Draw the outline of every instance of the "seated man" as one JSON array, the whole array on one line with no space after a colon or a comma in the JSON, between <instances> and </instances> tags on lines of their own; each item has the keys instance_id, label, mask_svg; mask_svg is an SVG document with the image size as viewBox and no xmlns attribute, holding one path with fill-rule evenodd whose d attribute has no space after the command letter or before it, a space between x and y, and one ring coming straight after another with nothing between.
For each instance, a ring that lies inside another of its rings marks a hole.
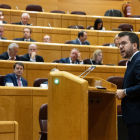
<instances>
[{"instance_id":1,"label":"seated man","mask_svg":"<svg viewBox=\"0 0 140 140\"><path fill-rule=\"evenodd\" d=\"M13 60L17 61L20 60L20 57L18 56L17 55L19 48L18 44L14 43L11 43L8 47L8 48L7 52L4 52L4 53L0 55L0 60Z\"/></svg>"},{"instance_id":2,"label":"seated man","mask_svg":"<svg viewBox=\"0 0 140 140\"><path fill-rule=\"evenodd\" d=\"M37 54L37 45L35 44L30 44L28 48L28 53L21 57L21 61L25 61L38 62L44 62L43 57L38 55Z\"/></svg>"},{"instance_id":3,"label":"seated man","mask_svg":"<svg viewBox=\"0 0 140 140\"><path fill-rule=\"evenodd\" d=\"M4 14L1 10L0 12L0 24L7 24L6 20L5 22L4 19Z\"/></svg>"},{"instance_id":4,"label":"seated man","mask_svg":"<svg viewBox=\"0 0 140 140\"><path fill-rule=\"evenodd\" d=\"M0 25L0 40L7 40L7 38L1 36L5 35L4 34L4 27Z\"/></svg>"},{"instance_id":5,"label":"seated man","mask_svg":"<svg viewBox=\"0 0 140 140\"><path fill-rule=\"evenodd\" d=\"M43 41L45 43L51 43L51 37L49 35L45 35Z\"/></svg>"},{"instance_id":6,"label":"seated man","mask_svg":"<svg viewBox=\"0 0 140 140\"><path fill-rule=\"evenodd\" d=\"M24 27L23 34L23 38L16 38L12 40L23 41L24 41L37 42L35 40L31 39L31 29L26 27L25 29Z\"/></svg>"},{"instance_id":7,"label":"seated man","mask_svg":"<svg viewBox=\"0 0 140 140\"><path fill-rule=\"evenodd\" d=\"M90 45L90 43L86 40L87 38L87 32L83 31L80 31L78 34L78 38L77 39L72 41L71 44L75 44L86 45Z\"/></svg>"},{"instance_id":8,"label":"seated man","mask_svg":"<svg viewBox=\"0 0 140 140\"><path fill-rule=\"evenodd\" d=\"M60 59L59 63L63 63L76 64L83 64L83 61L81 61L81 55L78 49L75 48L71 50L70 57L66 58L64 58Z\"/></svg>"},{"instance_id":9,"label":"seated man","mask_svg":"<svg viewBox=\"0 0 140 140\"><path fill-rule=\"evenodd\" d=\"M27 81L23 78L21 77L23 73L24 67L23 63L19 62L18 62L14 64L13 69L13 73L9 74L6 75L4 81L4 87L6 83L13 83L14 86L19 86L20 87L27 86L28 85Z\"/></svg>"},{"instance_id":10,"label":"seated man","mask_svg":"<svg viewBox=\"0 0 140 140\"><path fill-rule=\"evenodd\" d=\"M27 13L23 13L21 17L21 21L16 23L12 23L12 24L23 25L31 25L29 24L28 24L30 17L31 16Z\"/></svg>"}]
</instances>

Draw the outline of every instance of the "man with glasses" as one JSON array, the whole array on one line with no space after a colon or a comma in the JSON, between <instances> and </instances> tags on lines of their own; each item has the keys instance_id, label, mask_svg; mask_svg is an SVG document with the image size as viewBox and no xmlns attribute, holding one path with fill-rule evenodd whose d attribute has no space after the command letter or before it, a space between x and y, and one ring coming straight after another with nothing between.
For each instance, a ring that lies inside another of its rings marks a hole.
<instances>
[{"instance_id":1,"label":"man with glasses","mask_svg":"<svg viewBox=\"0 0 140 140\"><path fill-rule=\"evenodd\" d=\"M127 68L124 77L122 88L121 90L117 90L116 94L116 98L123 101L121 103L122 112L122 116L124 121L127 126L129 136L129 140L140 140L140 61L139 42L139 38L135 33L127 32L122 32L118 34L119 38L119 47L121 55L123 58L128 59Z\"/></svg>"},{"instance_id":2,"label":"man with glasses","mask_svg":"<svg viewBox=\"0 0 140 140\"><path fill-rule=\"evenodd\" d=\"M28 48L28 53L21 57L21 61L25 61L36 62L44 62L43 57L38 55L37 54L37 45L35 44L30 44Z\"/></svg>"},{"instance_id":3,"label":"man with glasses","mask_svg":"<svg viewBox=\"0 0 140 140\"><path fill-rule=\"evenodd\" d=\"M4 33L4 27L0 25L0 40L7 40L7 38L3 37Z\"/></svg>"},{"instance_id":4,"label":"man with glasses","mask_svg":"<svg viewBox=\"0 0 140 140\"><path fill-rule=\"evenodd\" d=\"M17 54L19 50L19 48L18 44L14 43L11 43L8 47L8 48L7 52L4 52L4 53L0 55L0 60L12 60L19 61L20 59L19 55L18 57Z\"/></svg>"}]
</instances>

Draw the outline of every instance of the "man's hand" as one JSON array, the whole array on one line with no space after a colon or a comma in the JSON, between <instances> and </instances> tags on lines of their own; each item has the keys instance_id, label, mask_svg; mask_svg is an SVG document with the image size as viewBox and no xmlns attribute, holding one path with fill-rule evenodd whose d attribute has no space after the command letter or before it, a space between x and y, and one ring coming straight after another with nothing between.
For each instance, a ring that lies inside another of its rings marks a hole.
<instances>
[{"instance_id":1,"label":"man's hand","mask_svg":"<svg viewBox=\"0 0 140 140\"><path fill-rule=\"evenodd\" d=\"M34 52L32 52L31 57L31 59L34 59L36 55L36 53Z\"/></svg>"},{"instance_id":2,"label":"man's hand","mask_svg":"<svg viewBox=\"0 0 140 140\"><path fill-rule=\"evenodd\" d=\"M116 94L116 98L119 100L120 100L126 96L126 94L124 94L124 90L117 90Z\"/></svg>"},{"instance_id":3,"label":"man's hand","mask_svg":"<svg viewBox=\"0 0 140 140\"><path fill-rule=\"evenodd\" d=\"M81 53L78 53L78 58L77 58L80 62L81 60Z\"/></svg>"}]
</instances>

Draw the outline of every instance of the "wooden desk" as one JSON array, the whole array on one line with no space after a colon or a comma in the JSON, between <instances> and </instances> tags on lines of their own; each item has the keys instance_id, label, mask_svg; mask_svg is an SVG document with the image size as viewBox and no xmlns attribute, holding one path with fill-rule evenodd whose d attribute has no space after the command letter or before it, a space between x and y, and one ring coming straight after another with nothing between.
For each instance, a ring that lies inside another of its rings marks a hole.
<instances>
[{"instance_id":1,"label":"wooden desk","mask_svg":"<svg viewBox=\"0 0 140 140\"><path fill-rule=\"evenodd\" d=\"M23 75L22 77L26 79L28 82L28 86L33 86L34 80L38 78L47 78L48 76L48 75L53 68L56 68L60 70L61 71L66 71L71 73L75 75L79 75L91 66L92 65L71 65L67 64L49 63L42 63L32 62L34 63L28 62L23 62L24 64L24 70ZM106 80L110 77L113 76L119 76L123 77L125 72L126 68L125 66L104 66L106 65L101 66L97 65L95 69L90 73L89 72L88 76L94 76L99 77ZM0 69L1 75L5 75L13 72L13 66L15 62L11 61L7 61L1 60L0 63Z\"/></svg>"},{"instance_id":2,"label":"wooden desk","mask_svg":"<svg viewBox=\"0 0 140 140\"><path fill-rule=\"evenodd\" d=\"M47 103L48 101L48 93L47 89L35 88L31 88L26 87L22 88L16 87L0 87L0 111L1 113L0 117L0 121L17 121L19 125L18 124L19 128L18 139L21 140L38 140L39 138L40 127L39 126L39 110L42 104ZM10 140L14 140L11 136L11 138ZM1 124L0 126L0 132L1 130ZM9 140L9 139L3 139L5 140Z\"/></svg>"},{"instance_id":3,"label":"wooden desk","mask_svg":"<svg viewBox=\"0 0 140 140\"><path fill-rule=\"evenodd\" d=\"M3 140L18 140L18 123L15 121L0 121L0 139Z\"/></svg>"},{"instance_id":4,"label":"wooden desk","mask_svg":"<svg viewBox=\"0 0 140 140\"><path fill-rule=\"evenodd\" d=\"M57 59L65 58L70 56L70 53L73 48L78 48L81 54L81 58L82 60L88 58L92 58L93 52L98 49L101 49L103 52L103 64L113 64L118 65L118 63L121 59L122 60L119 49L116 47L97 46L87 45L79 45L63 44L59 44L51 43L49 44L36 42L38 49L37 54L42 56L43 57L45 62L52 62ZM23 55L27 53L28 53L28 46L32 43L30 42L22 42L20 41L16 43L19 45L19 51L18 55ZM9 45L9 44L14 42L16 41L7 40L0 40L0 54L6 52Z\"/></svg>"},{"instance_id":5,"label":"wooden desk","mask_svg":"<svg viewBox=\"0 0 140 140\"><path fill-rule=\"evenodd\" d=\"M31 38L39 42L42 42L45 35L50 35L50 36L52 39L52 43L64 43L68 40L75 40L78 36L78 32L82 30L81 29L77 29L63 28L55 28L45 27L31 26L30 27L32 31ZM90 30L86 30L86 31L88 35L87 39L90 43L92 45L98 45L102 46L105 43L109 43L114 42L114 38L116 34L121 33L118 31L104 31ZM5 35L3 36L7 37L8 40L11 40L15 38L22 38L23 36L23 28L28 27L30 26L16 25L6 24L7 25L3 25L5 30ZM135 32L139 37L140 39L140 32Z\"/></svg>"},{"instance_id":6,"label":"wooden desk","mask_svg":"<svg viewBox=\"0 0 140 140\"><path fill-rule=\"evenodd\" d=\"M4 9L0 9L0 10L4 12L5 16L5 21L9 22L7 23L19 22L21 18L22 13L29 13L29 14L31 17L29 21L30 25L32 22L33 26L42 26L49 27L49 23L51 26L52 27L67 28L68 26L77 25L82 25L86 30L87 26L93 26L95 21L97 18L101 18L103 22L103 26L104 26L106 30L112 30L112 28L118 28L119 25L123 23L127 23L133 25L133 30L138 32L140 28L139 21L140 23L140 19L138 18L119 17L111 17L103 16L85 15L81 15L63 14L46 12L42 12L26 11L22 10Z\"/></svg>"}]
</instances>

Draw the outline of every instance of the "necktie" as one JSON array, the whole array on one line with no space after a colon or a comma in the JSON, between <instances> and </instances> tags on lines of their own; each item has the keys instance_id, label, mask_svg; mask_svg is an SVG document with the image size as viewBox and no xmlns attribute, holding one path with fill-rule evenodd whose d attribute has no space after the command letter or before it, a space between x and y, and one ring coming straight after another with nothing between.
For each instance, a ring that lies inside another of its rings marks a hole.
<instances>
[{"instance_id":1,"label":"necktie","mask_svg":"<svg viewBox=\"0 0 140 140\"><path fill-rule=\"evenodd\" d=\"M20 77L19 79L18 77L18 86L21 87Z\"/></svg>"}]
</instances>

